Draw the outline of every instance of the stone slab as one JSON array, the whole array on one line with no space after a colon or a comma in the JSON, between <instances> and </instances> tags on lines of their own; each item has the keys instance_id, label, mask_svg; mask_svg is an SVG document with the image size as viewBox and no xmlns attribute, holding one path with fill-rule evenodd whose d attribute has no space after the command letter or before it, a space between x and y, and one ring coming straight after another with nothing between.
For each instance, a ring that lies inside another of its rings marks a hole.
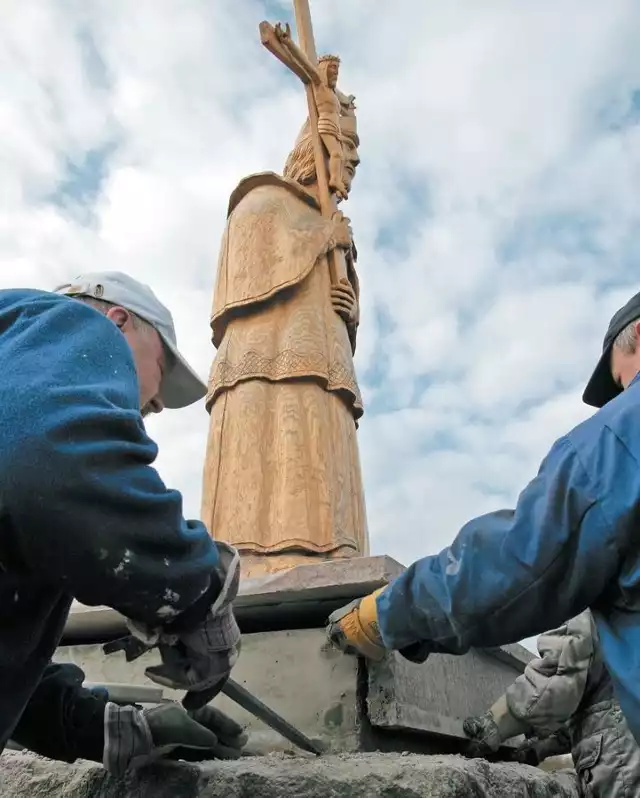
<instances>
[{"instance_id":1,"label":"stone slab","mask_svg":"<svg viewBox=\"0 0 640 798\"><path fill-rule=\"evenodd\" d=\"M399 732L418 734L420 752L449 753L460 751L463 739L462 722L467 715L484 712L517 676L524 666L517 656L508 653L501 659L487 653L475 651L461 657L432 656L422 665L411 663L394 653L381 664L369 663L343 654L327 645L324 629L301 629L244 634L241 656L233 671L234 678L290 722L329 751L388 750L416 749ZM153 686L144 674L145 668L160 661L156 650L128 664L122 652L105 657L99 644L58 647L55 661L73 661L84 669L87 682ZM293 750L292 746L224 696L220 696L215 703L249 728L252 751ZM165 697L180 700L180 694L165 689Z\"/></svg>"},{"instance_id":2,"label":"stone slab","mask_svg":"<svg viewBox=\"0 0 640 798\"><path fill-rule=\"evenodd\" d=\"M233 678L266 704L328 751L347 751L360 749L360 718L357 699L358 679L358 661L327 646L321 630L286 631L250 634L243 637L242 652L233 672ZM157 651L150 652L128 664L122 652L105 656L100 645L59 646L53 659L57 662L73 662L84 670L87 683L111 683L158 687L144 675L145 668L160 661ZM257 752L276 750L297 751L288 741L221 694L213 703L245 725L250 734L250 750ZM180 700L184 694L163 688L165 698Z\"/></svg>"},{"instance_id":3,"label":"stone slab","mask_svg":"<svg viewBox=\"0 0 640 798\"><path fill-rule=\"evenodd\" d=\"M363 754L322 757L314 760L274 755L228 762L202 763L198 766L182 764L158 764L118 780L107 775L99 765L82 762L71 765L41 759L26 753L5 752L0 759L0 794L20 798L248 798L318 798L325 795L334 798L446 798L515 798L578 798L579 794L574 775L569 773L547 773L539 769L513 764L490 764L481 760L469 760L453 756L425 756L394 754Z\"/></svg>"},{"instance_id":4,"label":"stone slab","mask_svg":"<svg viewBox=\"0 0 640 798\"><path fill-rule=\"evenodd\" d=\"M388 556L372 556L321 562L314 562L307 565L300 565L283 572L259 578L247 579L241 584L238 596L234 604L234 610L243 631L257 631L287 628L307 628L323 626L329 614L352 599L366 595L374 590L387 584L402 573L406 568Z\"/></svg>"},{"instance_id":5,"label":"stone slab","mask_svg":"<svg viewBox=\"0 0 640 798\"><path fill-rule=\"evenodd\" d=\"M387 584L404 570L404 566L387 556L371 556L301 565L280 573L241 582L238 596L233 605L242 633L297 628L309 628L323 625L329 614L343 604ZM109 607L90 607L74 601L64 634L64 642L97 641L127 633L124 617Z\"/></svg>"},{"instance_id":6,"label":"stone slab","mask_svg":"<svg viewBox=\"0 0 640 798\"><path fill-rule=\"evenodd\" d=\"M430 733L463 738L462 722L467 716L484 713L515 679L531 656L530 652L518 646L497 656L494 650L472 650L464 656L433 655L423 664L411 663L395 652L380 663L369 663L368 668L367 711L371 726L387 729Z\"/></svg>"}]
</instances>

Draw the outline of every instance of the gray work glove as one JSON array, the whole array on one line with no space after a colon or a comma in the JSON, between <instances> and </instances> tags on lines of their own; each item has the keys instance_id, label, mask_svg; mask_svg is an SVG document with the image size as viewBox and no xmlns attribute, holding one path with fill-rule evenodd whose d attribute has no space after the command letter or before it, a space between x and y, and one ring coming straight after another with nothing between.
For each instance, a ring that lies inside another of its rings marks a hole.
<instances>
[{"instance_id":1,"label":"gray work glove","mask_svg":"<svg viewBox=\"0 0 640 798\"><path fill-rule=\"evenodd\" d=\"M177 760L198 761L214 759L238 759L248 739L240 725L214 707L208 706L189 713L178 704L165 704L142 710L133 706L120 706L110 702L105 707L103 764L106 770L115 776L121 776L130 768L140 767L162 758Z\"/></svg>"},{"instance_id":2,"label":"gray work glove","mask_svg":"<svg viewBox=\"0 0 640 798\"><path fill-rule=\"evenodd\" d=\"M188 692L189 696L183 703L189 710L207 703L223 686L237 660L240 651L241 633L232 610L232 602L237 596L240 572L240 562L238 552L228 544L217 542L220 555L219 564L222 588L201 626L192 631L169 635L161 630L151 630L131 621L126 621L132 633L148 645L157 645L163 662L159 665L148 667L145 672L149 679L163 686Z\"/></svg>"},{"instance_id":3,"label":"gray work glove","mask_svg":"<svg viewBox=\"0 0 640 798\"><path fill-rule=\"evenodd\" d=\"M482 715L469 717L464 720L462 728L471 741L465 753L471 757L485 757L498 751L503 742L526 731L527 726L510 712L505 695L502 695L487 712Z\"/></svg>"},{"instance_id":4,"label":"gray work glove","mask_svg":"<svg viewBox=\"0 0 640 798\"><path fill-rule=\"evenodd\" d=\"M566 727L562 727L546 737L539 738L534 736L524 741L515 751L512 760L536 766L547 758L571 753L572 746L571 735Z\"/></svg>"},{"instance_id":5,"label":"gray work glove","mask_svg":"<svg viewBox=\"0 0 640 798\"><path fill-rule=\"evenodd\" d=\"M463 725L463 729L465 733L471 740L465 753L471 757L484 757L496 752L499 748L502 742L496 723L491 713L488 712L482 715L469 717L464 720Z\"/></svg>"}]
</instances>

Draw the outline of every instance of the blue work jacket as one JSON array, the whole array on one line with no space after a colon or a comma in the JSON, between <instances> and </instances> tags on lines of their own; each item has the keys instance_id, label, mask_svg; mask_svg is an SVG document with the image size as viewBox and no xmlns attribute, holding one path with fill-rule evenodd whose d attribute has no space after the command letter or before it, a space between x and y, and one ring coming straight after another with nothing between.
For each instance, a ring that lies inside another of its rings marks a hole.
<instances>
[{"instance_id":1,"label":"blue work jacket","mask_svg":"<svg viewBox=\"0 0 640 798\"><path fill-rule=\"evenodd\" d=\"M73 597L88 605L109 605L130 618L155 626L178 622L207 597L216 579L217 549L202 522L183 519L181 493L167 488L153 466L158 446L147 436L139 409L139 387L131 349L117 326L95 309L74 299L39 290L0 290L0 751L4 747L59 643Z\"/></svg>"},{"instance_id":2,"label":"blue work jacket","mask_svg":"<svg viewBox=\"0 0 640 798\"><path fill-rule=\"evenodd\" d=\"M618 698L633 734L640 743L640 380L638 376L626 390L555 443L541 465L538 474L520 494L515 509L485 514L465 524L451 545L436 555L416 561L376 600L381 634L388 648L420 653L415 658L423 658L431 652L465 653L470 647L489 647L512 643L560 625L590 606L600 638L603 659L611 675Z\"/></svg>"}]
</instances>

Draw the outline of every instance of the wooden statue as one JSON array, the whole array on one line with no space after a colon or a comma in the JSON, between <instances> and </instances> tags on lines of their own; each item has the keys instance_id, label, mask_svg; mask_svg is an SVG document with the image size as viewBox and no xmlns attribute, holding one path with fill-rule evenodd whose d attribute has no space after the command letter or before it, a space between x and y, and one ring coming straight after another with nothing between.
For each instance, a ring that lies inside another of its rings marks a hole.
<instances>
[{"instance_id":1,"label":"wooden statue","mask_svg":"<svg viewBox=\"0 0 640 798\"><path fill-rule=\"evenodd\" d=\"M353 99L338 92L335 83L337 59L329 56L317 68L313 49L303 52L292 41L288 30L261 23L262 42L306 82L310 114L286 162L282 177L269 171L244 178L231 194L219 258L211 323L216 354L210 374L207 403L210 425L203 481L202 517L214 537L224 539L240 550L244 577L258 576L317 559L368 555L368 534L355 423L364 411L353 363L359 315L355 249L348 220L336 208L336 199L347 199L358 163L358 138Z\"/></svg>"}]
</instances>

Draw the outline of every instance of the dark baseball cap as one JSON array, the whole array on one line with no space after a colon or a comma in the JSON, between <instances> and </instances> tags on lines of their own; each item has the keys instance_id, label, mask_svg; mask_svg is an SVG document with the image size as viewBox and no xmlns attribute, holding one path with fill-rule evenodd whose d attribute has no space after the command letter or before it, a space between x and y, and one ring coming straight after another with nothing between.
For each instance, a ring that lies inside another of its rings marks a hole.
<instances>
[{"instance_id":1,"label":"dark baseball cap","mask_svg":"<svg viewBox=\"0 0 640 798\"><path fill-rule=\"evenodd\" d=\"M599 408L603 406L609 401L622 392L622 388L614 381L611 371L610 355L614 341L621 331L629 324L635 320L640 319L640 293L637 293L620 309L613 315L604 338L602 354L586 387L583 394L583 400L586 404Z\"/></svg>"}]
</instances>

